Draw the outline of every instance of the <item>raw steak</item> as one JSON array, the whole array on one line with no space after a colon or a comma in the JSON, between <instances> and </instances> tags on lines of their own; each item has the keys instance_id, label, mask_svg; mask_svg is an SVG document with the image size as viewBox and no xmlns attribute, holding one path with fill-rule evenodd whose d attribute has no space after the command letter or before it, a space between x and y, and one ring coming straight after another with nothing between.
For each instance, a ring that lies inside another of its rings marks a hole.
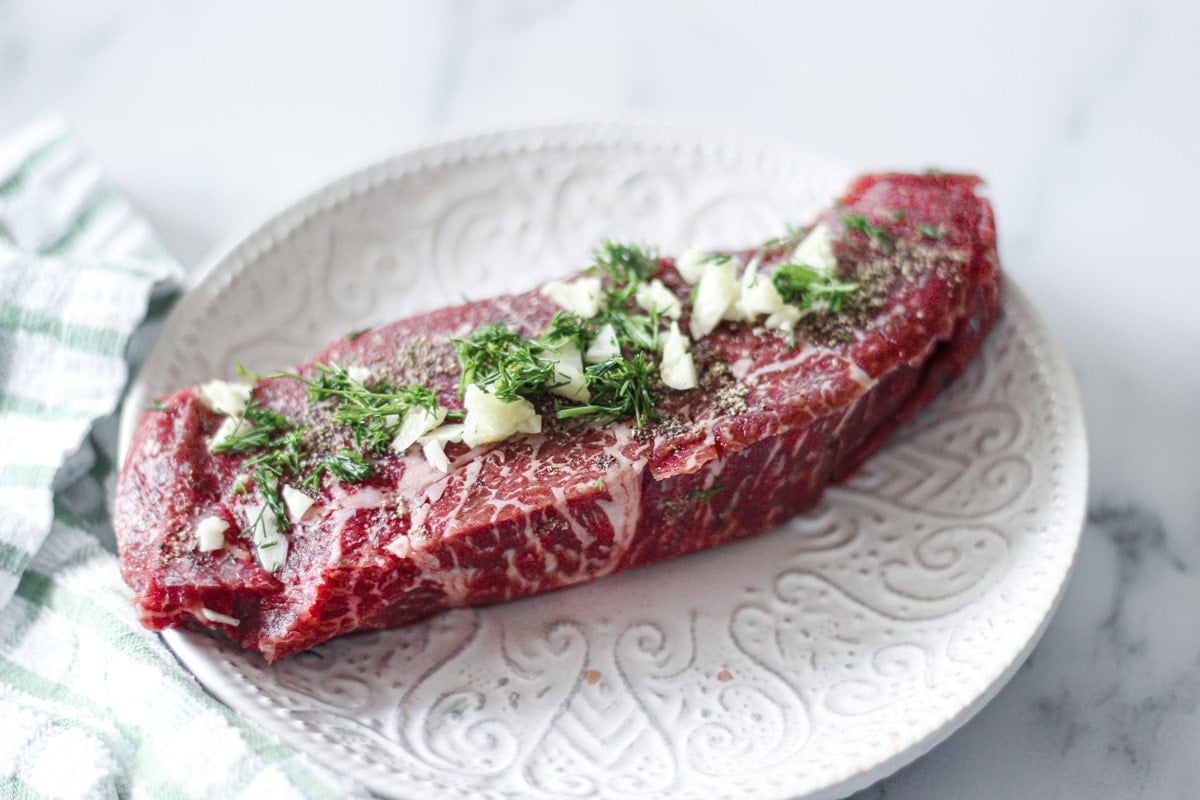
<instances>
[{"instance_id":1,"label":"raw steak","mask_svg":"<svg viewBox=\"0 0 1200 800\"><path fill-rule=\"evenodd\" d=\"M351 631L404 625L451 607L489 604L556 589L765 531L814 505L827 485L846 476L964 369L1001 311L1001 287L991 212L973 177L933 174L867 176L856 181L839 204L819 217L830 228L840 270L864 286L857 314L839 327L827 313L804 318L794 338L743 322L724 322L692 347L701 377L698 389L663 393L657 421L639 430L630 421L581 427L549 421L543 431L480 447L449 444L450 472L436 471L419 452L376 457L372 478L357 484L324 478L307 515L286 534L287 559L274 575L263 568L242 531L252 524L254 493L235 489L244 455L213 455L206 444L223 419L200 402L196 389L176 391L140 417L117 492L115 518L123 571L144 624L153 629L177 626L214 629L274 661ZM504 321L532 336L542 332L558 307L535 291L436 311L336 342L298 372L313 376L316 362L363 365L398 382L424 382L438 392L442 406L459 409L459 368L449 336L465 336L481 324ZM306 413L307 388L294 379L271 378L255 385L255 401L295 418ZM228 522L223 549L201 553L195 542L198 522L213 515ZM682 298L689 291L670 259L660 259L660 278ZM765 272L789 253L759 250Z\"/></svg>"}]
</instances>

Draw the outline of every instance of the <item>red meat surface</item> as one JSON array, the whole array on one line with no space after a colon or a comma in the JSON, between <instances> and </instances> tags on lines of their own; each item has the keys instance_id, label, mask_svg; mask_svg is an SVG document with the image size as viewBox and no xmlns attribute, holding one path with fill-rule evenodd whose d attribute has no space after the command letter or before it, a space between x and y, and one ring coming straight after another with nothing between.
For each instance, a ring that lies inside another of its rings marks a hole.
<instances>
[{"instance_id":1,"label":"red meat surface","mask_svg":"<svg viewBox=\"0 0 1200 800\"><path fill-rule=\"evenodd\" d=\"M1001 311L1001 282L990 206L975 193L980 181L968 176L883 174L858 179L838 204L818 218L833 230L839 269L886 274L885 292L870 315L832 336L799 330L796 339L743 322L725 322L692 348L704 377L696 390L665 392L656 423L639 430L630 422L587 426L548 423L541 434L522 434L489 446L448 445L449 474L431 468L419 451L373 457L373 476L358 485L324 477L313 508L288 534L288 559L274 575L264 570L244 534L256 498L234 491L244 456L212 454L207 443L222 420L188 388L161 399L165 410L146 411L138 421L117 493L114 519L125 577L144 625L154 629L176 626L213 629L275 661L347 632L404 625L448 608L489 604L553 590L762 532L815 505L826 486L845 477L965 368ZM532 336L541 332L558 308L537 290L428 313L337 342L297 371L310 376L318 363L357 364L387 373L399 383L421 380L439 392L441 405L459 409L457 364L449 338L466 336L480 324L504 321ZM276 377L256 384L255 401L295 418L305 413L307 388L295 380ZM229 522L224 550L199 552L193 534L199 521L212 515ZM688 290L669 259L660 260L660 278L683 298ZM845 223L850 216L861 216L885 233L876 237ZM765 272L787 255L762 253ZM236 621L214 621L202 609Z\"/></svg>"}]
</instances>

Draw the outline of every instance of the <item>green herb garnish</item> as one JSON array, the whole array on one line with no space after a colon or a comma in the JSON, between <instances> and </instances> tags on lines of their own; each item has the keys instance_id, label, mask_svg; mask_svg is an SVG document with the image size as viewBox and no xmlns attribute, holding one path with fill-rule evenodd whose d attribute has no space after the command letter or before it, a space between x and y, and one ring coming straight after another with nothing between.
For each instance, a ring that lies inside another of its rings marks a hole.
<instances>
[{"instance_id":1,"label":"green herb garnish","mask_svg":"<svg viewBox=\"0 0 1200 800\"><path fill-rule=\"evenodd\" d=\"M859 284L843 282L832 276L827 275L809 266L801 264L782 264L773 275L772 280L775 287L785 301L802 309L812 308L818 301L824 300L832 312L840 311L843 299L848 293L859 289Z\"/></svg>"},{"instance_id":2,"label":"green herb garnish","mask_svg":"<svg viewBox=\"0 0 1200 800\"><path fill-rule=\"evenodd\" d=\"M249 422L249 429L226 438L211 448L215 454L244 454L259 451L241 463L242 469L248 469L267 507L274 513L279 530L288 531L290 527L279 486L281 478L289 472L299 472L304 450L302 437L304 428L294 428L285 416L250 402L238 420L238 430ZM251 532L261 519L260 515L244 533ZM245 493L245 484L243 480L240 493Z\"/></svg>"},{"instance_id":3,"label":"green herb garnish","mask_svg":"<svg viewBox=\"0 0 1200 800\"><path fill-rule=\"evenodd\" d=\"M895 238L882 227L871 224L864 215L842 215L842 221L847 229L860 232L872 239L885 244L892 244Z\"/></svg>"},{"instance_id":4,"label":"green herb garnish","mask_svg":"<svg viewBox=\"0 0 1200 800\"><path fill-rule=\"evenodd\" d=\"M692 497L698 501L704 503L709 502L716 494L725 488L718 483L706 490L696 490L692 492Z\"/></svg>"},{"instance_id":5,"label":"green herb garnish","mask_svg":"<svg viewBox=\"0 0 1200 800\"><path fill-rule=\"evenodd\" d=\"M371 467L359 452L347 449L342 449L337 453L326 458L321 466L342 480L351 483L359 483L369 478L372 473Z\"/></svg>"},{"instance_id":6,"label":"green herb garnish","mask_svg":"<svg viewBox=\"0 0 1200 800\"><path fill-rule=\"evenodd\" d=\"M594 254L594 263L587 271L599 272L606 281L604 288L604 301L599 314L588 322L594 331L606 324L612 325L620 345L652 352L657 349L660 317L657 313L646 313L633 303L638 286L654 277L658 270L657 259L653 254L637 246L606 241Z\"/></svg>"},{"instance_id":7,"label":"green herb garnish","mask_svg":"<svg viewBox=\"0 0 1200 800\"><path fill-rule=\"evenodd\" d=\"M163 411L168 410L168 406L160 401L156 400L146 404L143 410L150 411Z\"/></svg>"},{"instance_id":8,"label":"green herb garnish","mask_svg":"<svg viewBox=\"0 0 1200 800\"><path fill-rule=\"evenodd\" d=\"M487 389L506 402L544 397L563 384L551 355L569 341L583 354L604 326L610 325L623 352L635 351L632 356L618 355L582 370L591 399L585 405L559 405L556 415L559 420L588 421L598 419L610 421L633 416L639 428L654 418L656 365L642 353L657 352L662 317L658 312L647 313L635 305L636 289L659 272L657 258L642 247L606 241L594 253L594 261L587 271L601 276L603 296L600 313L587 321L573 314L557 313L540 338L529 338L499 322L479 327L469 338L453 340L462 369L459 389L460 397L472 383Z\"/></svg>"},{"instance_id":9,"label":"green herb garnish","mask_svg":"<svg viewBox=\"0 0 1200 800\"><path fill-rule=\"evenodd\" d=\"M492 390L496 397L507 402L539 395L556 386L556 371L553 361L537 357L548 349L543 343L525 337L501 322L482 326L465 339L452 339L462 368L459 390L460 397L472 383Z\"/></svg>"},{"instance_id":10,"label":"green herb garnish","mask_svg":"<svg viewBox=\"0 0 1200 800\"><path fill-rule=\"evenodd\" d=\"M318 375L312 381L294 373L281 373L274 377L285 377L300 381L308 386L310 403L316 404L330 400L337 403L332 415L333 422L347 426L351 432L355 446L361 454L384 452L395 437L407 412L414 408L423 408L431 414L437 413L438 401L436 393L420 384L394 388L382 381L374 381L363 384L353 379L344 365L329 365L318 365Z\"/></svg>"},{"instance_id":11,"label":"green herb garnish","mask_svg":"<svg viewBox=\"0 0 1200 800\"><path fill-rule=\"evenodd\" d=\"M284 415L274 412L251 401L240 416L236 418L237 424L234 429L241 432L227 437L212 448L213 453L244 453L271 445L277 436L291 427Z\"/></svg>"},{"instance_id":12,"label":"green herb garnish","mask_svg":"<svg viewBox=\"0 0 1200 800\"><path fill-rule=\"evenodd\" d=\"M638 284L648 280L658 272L658 265L655 255L639 246L617 243L607 239L593 254L594 262L588 271L599 271L611 281L609 290L613 292L625 292L626 298L630 297Z\"/></svg>"},{"instance_id":13,"label":"green herb garnish","mask_svg":"<svg viewBox=\"0 0 1200 800\"><path fill-rule=\"evenodd\" d=\"M789 226L783 235L769 239L761 244L758 249L767 256L790 249L800 242L809 232L809 227L795 227Z\"/></svg>"},{"instance_id":14,"label":"green herb garnish","mask_svg":"<svg viewBox=\"0 0 1200 800\"><path fill-rule=\"evenodd\" d=\"M916 226L917 231L924 237L934 240L940 240L942 235L940 230L935 226L927 223L923 223Z\"/></svg>"},{"instance_id":15,"label":"green herb garnish","mask_svg":"<svg viewBox=\"0 0 1200 800\"><path fill-rule=\"evenodd\" d=\"M643 353L637 352L630 358L615 356L603 362L586 367L584 374L591 397L589 404L560 408L556 415L559 420L589 421L601 419L611 422L630 416L634 417L639 428L656 419L654 408L658 400L653 390L657 378L655 367L645 358Z\"/></svg>"}]
</instances>

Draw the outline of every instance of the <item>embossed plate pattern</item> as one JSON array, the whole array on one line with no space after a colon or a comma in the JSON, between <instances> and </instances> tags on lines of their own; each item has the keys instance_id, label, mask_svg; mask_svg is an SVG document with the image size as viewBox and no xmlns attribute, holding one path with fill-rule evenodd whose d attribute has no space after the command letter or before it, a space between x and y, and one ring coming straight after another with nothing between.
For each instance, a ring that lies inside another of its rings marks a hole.
<instances>
[{"instance_id":1,"label":"embossed plate pattern","mask_svg":"<svg viewBox=\"0 0 1200 800\"><path fill-rule=\"evenodd\" d=\"M402 798L833 798L867 785L926 751L962 723L1002 686L1038 639L1067 580L1081 531L1086 479L1086 446L1076 388L1059 349L1024 297L1010 285L1004 318L970 372L814 511L765 536L551 595L483 610L452 612L406 629L349 637L271 667L216 638L172 631L166 641L207 687L247 717L382 794ZM690 242L742 245L805 219L844 185L851 172L838 164L779 146L684 129L633 125L585 125L512 131L438 145L370 166L302 200L211 260L170 318L127 406L135 411L149 395L232 372L237 359L264 370L300 361L343 332L473 297L523 289L585 263L591 247L604 236L658 243L668 253Z\"/></svg>"}]
</instances>

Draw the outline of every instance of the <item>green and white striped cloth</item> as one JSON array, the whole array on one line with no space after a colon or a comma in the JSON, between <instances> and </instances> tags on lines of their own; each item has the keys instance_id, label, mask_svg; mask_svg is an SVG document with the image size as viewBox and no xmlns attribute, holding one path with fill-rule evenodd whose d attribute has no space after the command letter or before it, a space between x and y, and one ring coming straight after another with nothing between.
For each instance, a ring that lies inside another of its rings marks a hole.
<instances>
[{"instance_id":1,"label":"green and white striped cloth","mask_svg":"<svg viewBox=\"0 0 1200 800\"><path fill-rule=\"evenodd\" d=\"M0 140L0 798L74 798L107 797L188 798L340 797L362 793L253 728L204 692L155 636L138 626L118 572L107 508L115 479L116 408L133 362L138 361L183 274L127 202L103 181L100 169L60 121L47 121Z\"/></svg>"}]
</instances>

